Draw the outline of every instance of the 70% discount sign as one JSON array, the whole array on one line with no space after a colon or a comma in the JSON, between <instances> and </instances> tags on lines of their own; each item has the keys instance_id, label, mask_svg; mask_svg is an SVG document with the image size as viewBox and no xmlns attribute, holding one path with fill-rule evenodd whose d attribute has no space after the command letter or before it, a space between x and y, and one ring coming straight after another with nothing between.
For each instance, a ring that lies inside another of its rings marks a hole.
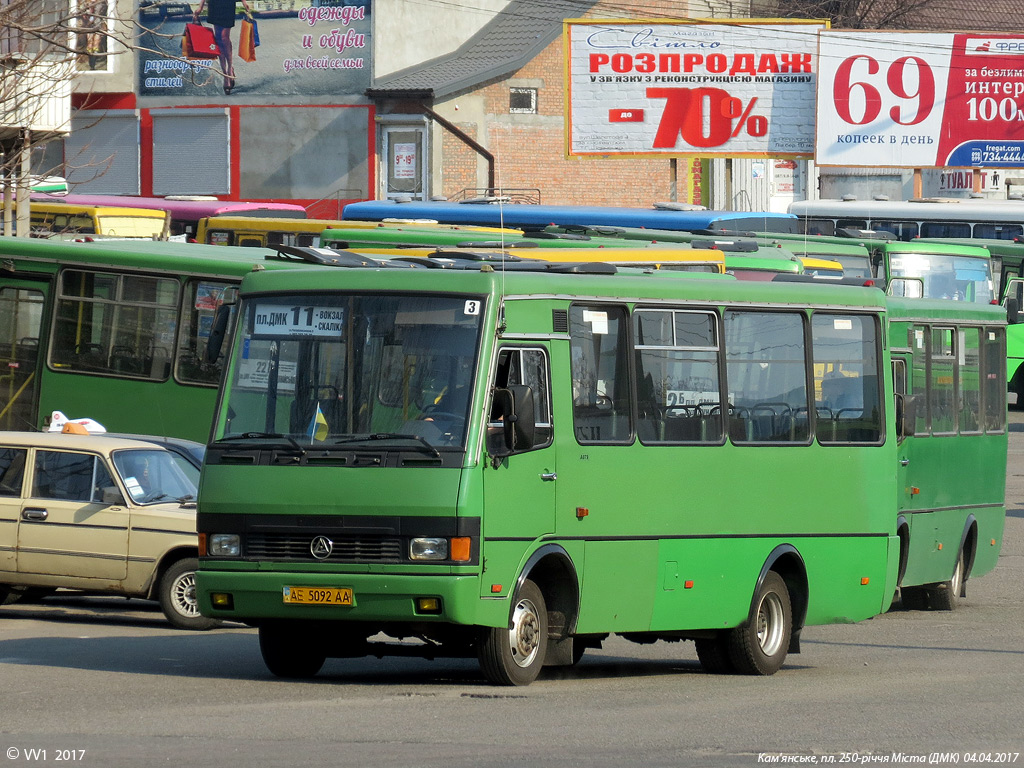
<instances>
[{"instance_id":1,"label":"70% discount sign","mask_svg":"<svg viewBox=\"0 0 1024 768\"><path fill-rule=\"evenodd\" d=\"M675 147L679 138L692 147L705 148L719 147L743 133L753 137L764 137L768 130L768 120L765 116L753 114L758 98L753 96L747 103L721 88L647 88L646 94L649 99L666 99L666 104L652 146L658 149Z\"/></svg>"}]
</instances>

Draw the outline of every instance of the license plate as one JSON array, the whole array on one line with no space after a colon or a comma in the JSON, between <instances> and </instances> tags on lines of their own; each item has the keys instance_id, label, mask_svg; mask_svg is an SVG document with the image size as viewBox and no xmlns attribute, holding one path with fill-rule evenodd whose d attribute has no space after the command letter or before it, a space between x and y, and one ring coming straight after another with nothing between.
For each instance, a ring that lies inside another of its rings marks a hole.
<instances>
[{"instance_id":1,"label":"license plate","mask_svg":"<svg viewBox=\"0 0 1024 768\"><path fill-rule=\"evenodd\" d=\"M333 588L311 587L285 586L283 590L283 603L315 605L330 605L353 606L353 590L349 588Z\"/></svg>"}]
</instances>

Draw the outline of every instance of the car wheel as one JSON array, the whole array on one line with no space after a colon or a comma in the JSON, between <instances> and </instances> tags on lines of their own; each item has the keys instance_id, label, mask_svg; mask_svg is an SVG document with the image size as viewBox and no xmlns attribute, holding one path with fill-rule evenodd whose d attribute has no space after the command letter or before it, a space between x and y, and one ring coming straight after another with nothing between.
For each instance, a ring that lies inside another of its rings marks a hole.
<instances>
[{"instance_id":1,"label":"car wheel","mask_svg":"<svg viewBox=\"0 0 1024 768\"><path fill-rule=\"evenodd\" d=\"M218 620L202 616L199 612L195 586L195 572L198 566L197 558L185 558L174 563L166 570L161 579L159 589L159 600L161 608L169 622L177 628L191 630L208 630L220 624Z\"/></svg>"}]
</instances>

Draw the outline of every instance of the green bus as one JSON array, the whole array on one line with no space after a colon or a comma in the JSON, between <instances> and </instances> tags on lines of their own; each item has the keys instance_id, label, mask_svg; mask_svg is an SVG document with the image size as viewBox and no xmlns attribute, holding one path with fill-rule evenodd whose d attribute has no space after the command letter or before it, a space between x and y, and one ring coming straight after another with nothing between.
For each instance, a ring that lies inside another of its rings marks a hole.
<instances>
[{"instance_id":1,"label":"green bus","mask_svg":"<svg viewBox=\"0 0 1024 768\"><path fill-rule=\"evenodd\" d=\"M756 238L763 246L776 246L784 248L801 257L814 257L836 261L842 264L843 276L869 278L874 276L871 265L871 255L869 249L862 244L848 239L835 237L831 238L817 237L795 234L774 234L770 235L760 235Z\"/></svg>"},{"instance_id":2,"label":"green bus","mask_svg":"<svg viewBox=\"0 0 1024 768\"><path fill-rule=\"evenodd\" d=\"M897 529L901 544L899 580L904 607L952 609L965 594L968 576L981 576L994 568L1001 546L1004 522L1007 445L1005 365L1006 309L996 305L891 297L888 302L889 335L896 393L906 412L905 431L899 435Z\"/></svg>"},{"instance_id":3,"label":"green bus","mask_svg":"<svg viewBox=\"0 0 1024 768\"><path fill-rule=\"evenodd\" d=\"M222 362L206 363L203 355L213 327L213 318L224 297L252 269L272 270L296 266L293 262L275 258L275 252L166 242L112 241L81 243L22 238L0 238L0 429L31 430L46 429L53 411L60 410L72 418L91 417L112 431L157 434L204 441L208 438Z\"/></svg>"},{"instance_id":4,"label":"green bus","mask_svg":"<svg viewBox=\"0 0 1024 768\"><path fill-rule=\"evenodd\" d=\"M545 665L571 665L613 633L637 642L692 640L707 671L773 674L796 651L805 626L865 619L888 609L895 592L899 549L895 514L897 449L890 356L884 341L885 295L877 289L823 284L745 282L714 275L615 274L611 265L520 265L512 270L489 264L468 269L291 271L248 275L242 284L236 329L201 478L198 522L201 552L196 595L204 615L257 625L264 663L278 677L313 677L327 658L390 654L476 657L486 678L497 684L528 685ZM826 410L826 373L841 367L861 407Z\"/></svg>"},{"instance_id":5,"label":"green bus","mask_svg":"<svg viewBox=\"0 0 1024 768\"><path fill-rule=\"evenodd\" d=\"M1019 242L1017 238L1012 240L987 238L947 238L943 239L923 238L918 242L983 247L990 253L991 257L995 294L1004 304L1008 296L1016 296L1019 306L1024 306L1024 294L1022 290L1024 275L1024 243ZM1017 408L1024 406L1024 325L1017 324L1007 327L1007 375L1008 389L1017 395Z\"/></svg>"}]
</instances>

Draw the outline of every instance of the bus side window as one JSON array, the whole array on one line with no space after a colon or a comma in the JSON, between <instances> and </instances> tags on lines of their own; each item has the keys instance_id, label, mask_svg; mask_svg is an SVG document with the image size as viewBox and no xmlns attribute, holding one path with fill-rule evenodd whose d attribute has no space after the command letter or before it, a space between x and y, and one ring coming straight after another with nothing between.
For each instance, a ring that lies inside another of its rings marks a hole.
<instances>
[{"instance_id":1,"label":"bus side window","mask_svg":"<svg viewBox=\"0 0 1024 768\"><path fill-rule=\"evenodd\" d=\"M866 315L840 315L818 312L812 320L815 402L818 441L824 444L878 442L883 436L876 325L873 317Z\"/></svg>"},{"instance_id":2,"label":"bus side window","mask_svg":"<svg viewBox=\"0 0 1024 768\"><path fill-rule=\"evenodd\" d=\"M575 305L570 308L570 339L574 425L575 437L579 443L630 443L633 439L625 308L617 306L586 307Z\"/></svg>"},{"instance_id":3,"label":"bus side window","mask_svg":"<svg viewBox=\"0 0 1024 768\"><path fill-rule=\"evenodd\" d=\"M725 342L729 404L729 433L733 443L806 443L810 436L809 402L806 378L806 353L804 335L803 314L787 312L728 311L725 315Z\"/></svg>"}]
</instances>

